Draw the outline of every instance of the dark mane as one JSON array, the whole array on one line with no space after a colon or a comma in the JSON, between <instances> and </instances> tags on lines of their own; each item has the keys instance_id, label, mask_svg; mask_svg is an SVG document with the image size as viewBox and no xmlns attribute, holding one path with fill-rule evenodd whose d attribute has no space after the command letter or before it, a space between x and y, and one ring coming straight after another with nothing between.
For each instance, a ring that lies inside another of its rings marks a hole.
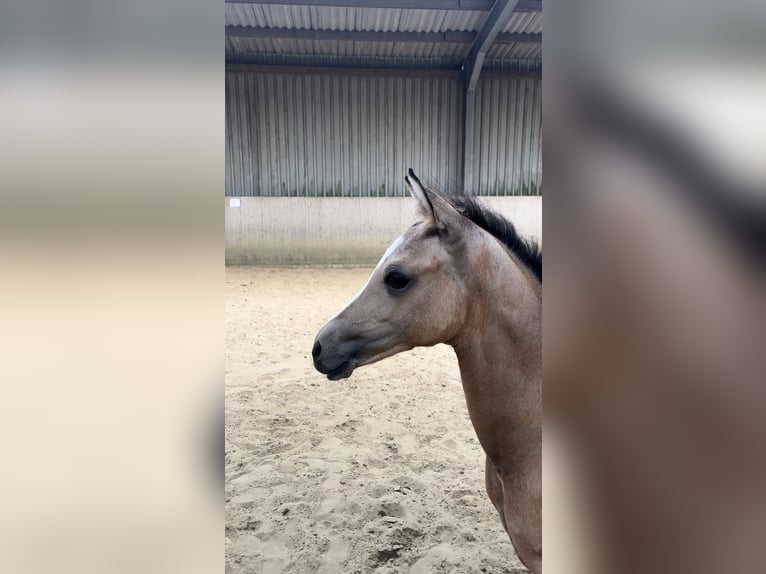
<instances>
[{"instance_id":1,"label":"dark mane","mask_svg":"<svg viewBox=\"0 0 766 574\"><path fill-rule=\"evenodd\" d=\"M445 197L461 214L495 237L511 250L519 259L538 279L542 284L542 252L536 240L522 238L513 224L502 216L486 207L476 197L461 195L459 196L451 196Z\"/></svg>"}]
</instances>

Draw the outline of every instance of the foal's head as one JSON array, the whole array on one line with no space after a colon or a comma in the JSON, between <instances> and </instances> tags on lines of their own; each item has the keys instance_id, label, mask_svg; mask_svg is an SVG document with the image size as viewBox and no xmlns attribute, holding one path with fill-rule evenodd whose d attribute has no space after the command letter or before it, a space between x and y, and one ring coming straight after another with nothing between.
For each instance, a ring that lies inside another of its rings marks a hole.
<instances>
[{"instance_id":1,"label":"foal's head","mask_svg":"<svg viewBox=\"0 0 766 574\"><path fill-rule=\"evenodd\" d=\"M391 245L358 295L320 330L315 341L312 354L316 368L333 380L349 377L354 369L417 346L428 346L447 341L454 337L460 328L465 310L466 288L461 262L465 249L466 231L470 222L459 214L445 199L425 189L411 169L406 181L419 206L419 220Z\"/></svg>"},{"instance_id":2,"label":"foal's head","mask_svg":"<svg viewBox=\"0 0 766 574\"><path fill-rule=\"evenodd\" d=\"M349 377L356 367L370 364L397 353L418 346L429 346L455 340L465 323L471 300L477 298L481 275L497 271L493 256L508 258L508 250L514 253L533 274L541 273L541 256L534 245L529 245L517 235L512 225L498 216L484 211L480 204L467 200L450 202L438 194L424 188L411 169L405 180L419 207L419 220L391 245L358 295L319 331L312 351L315 367L332 380ZM453 204L461 206L461 214Z\"/></svg>"}]
</instances>

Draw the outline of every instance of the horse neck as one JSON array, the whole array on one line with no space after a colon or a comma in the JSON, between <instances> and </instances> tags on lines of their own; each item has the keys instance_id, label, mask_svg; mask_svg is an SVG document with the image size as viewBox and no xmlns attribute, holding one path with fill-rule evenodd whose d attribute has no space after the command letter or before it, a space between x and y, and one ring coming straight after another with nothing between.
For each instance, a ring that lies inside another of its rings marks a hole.
<instances>
[{"instance_id":1,"label":"horse neck","mask_svg":"<svg viewBox=\"0 0 766 574\"><path fill-rule=\"evenodd\" d=\"M534 277L496 241L487 241L473 261L473 284L468 285L472 296L468 306L465 325L452 343L458 359L468 411L479 440L489 458L498 469L509 473L524 460L539 460L542 425L542 309L541 286Z\"/></svg>"}]
</instances>

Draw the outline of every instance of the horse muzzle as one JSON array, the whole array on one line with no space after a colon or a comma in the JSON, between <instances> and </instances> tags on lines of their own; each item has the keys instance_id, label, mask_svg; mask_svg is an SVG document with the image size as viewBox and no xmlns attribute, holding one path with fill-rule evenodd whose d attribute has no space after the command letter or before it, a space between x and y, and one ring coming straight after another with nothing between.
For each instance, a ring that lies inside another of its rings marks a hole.
<instances>
[{"instance_id":1,"label":"horse muzzle","mask_svg":"<svg viewBox=\"0 0 766 574\"><path fill-rule=\"evenodd\" d=\"M331 337L322 337L323 329L316 337L312 350L312 356L315 369L325 375L330 380L337 380L347 378L352 374L356 365L356 360L354 350L355 345L347 343L337 343L330 341Z\"/></svg>"},{"instance_id":2,"label":"horse muzzle","mask_svg":"<svg viewBox=\"0 0 766 574\"><path fill-rule=\"evenodd\" d=\"M404 350L411 349L412 345L406 344L395 330L391 329L388 323L371 321L363 325L355 324L350 329L348 324L335 318L329 321L317 334L312 350L312 356L315 368L331 380L336 380L349 377L356 368L373 363Z\"/></svg>"}]
</instances>

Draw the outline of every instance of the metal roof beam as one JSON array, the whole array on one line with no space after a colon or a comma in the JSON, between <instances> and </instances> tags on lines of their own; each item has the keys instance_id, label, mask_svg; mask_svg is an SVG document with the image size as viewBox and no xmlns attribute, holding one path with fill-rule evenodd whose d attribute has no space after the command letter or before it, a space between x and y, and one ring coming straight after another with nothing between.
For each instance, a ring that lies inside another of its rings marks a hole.
<instances>
[{"instance_id":1,"label":"metal roof beam","mask_svg":"<svg viewBox=\"0 0 766 574\"><path fill-rule=\"evenodd\" d=\"M497 35L494 43L497 44L530 43L542 43L542 33L501 33Z\"/></svg>"},{"instance_id":2,"label":"metal roof beam","mask_svg":"<svg viewBox=\"0 0 766 574\"><path fill-rule=\"evenodd\" d=\"M462 166L463 184L463 193L468 194L475 193L474 184L474 165L475 161L474 146L475 110L476 88L486 54L502 30L507 24L519 0L496 0L491 10L476 37L464 64L465 78L463 141L463 162Z\"/></svg>"},{"instance_id":3,"label":"metal roof beam","mask_svg":"<svg viewBox=\"0 0 766 574\"><path fill-rule=\"evenodd\" d=\"M542 0L519 0L515 7L513 11L516 12L542 12Z\"/></svg>"},{"instance_id":4,"label":"metal roof beam","mask_svg":"<svg viewBox=\"0 0 766 574\"><path fill-rule=\"evenodd\" d=\"M258 4L285 5L296 5L326 7L371 8L397 9L472 10L480 11L489 10L492 4L492 0L429 0L423 1L409 0L282 0L225 0L225 3Z\"/></svg>"},{"instance_id":5,"label":"metal roof beam","mask_svg":"<svg viewBox=\"0 0 766 574\"><path fill-rule=\"evenodd\" d=\"M484 60L489 49L504 26L508 23L519 0L497 0L478 33L467 57L464 67L466 71L466 91L471 93L475 90Z\"/></svg>"},{"instance_id":6,"label":"metal roof beam","mask_svg":"<svg viewBox=\"0 0 766 574\"><path fill-rule=\"evenodd\" d=\"M467 43L472 42L475 34L471 32L395 32L348 30L323 30L253 27L240 26L226 26L226 36L259 38L266 39L319 40L332 41L387 42L436 43L450 42L455 43Z\"/></svg>"},{"instance_id":7,"label":"metal roof beam","mask_svg":"<svg viewBox=\"0 0 766 574\"><path fill-rule=\"evenodd\" d=\"M430 68L364 67L358 67L319 65L287 65L240 62L226 62L225 67L226 71L239 72L268 73L277 73L325 75L384 76L403 76L426 77L436 76L443 77L462 78L463 74L461 70L454 68ZM542 73L538 70L489 70L485 72L484 77L499 78L506 78L511 77L540 79Z\"/></svg>"},{"instance_id":8,"label":"metal roof beam","mask_svg":"<svg viewBox=\"0 0 766 574\"><path fill-rule=\"evenodd\" d=\"M296 5L326 7L400 9L441 10L456 10L489 11L493 5L493 0L366 0L224 0L230 4L260 4L283 5ZM542 11L542 0L519 0L515 12L531 12Z\"/></svg>"},{"instance_id":9,"label":"metal roof beam","mask_svg":"<svg viewBox=\"0 0 766 574\"><path fill-rule=\"evenodd\" d=\"M316 40L333 41L376 42L429 43L473 43L477 37L477 33L449 31L445 32L391 32L347 30L320 30L254 27L243 26L226 26L226 37L244 37L268 39ZM516 33L503 33L496 36L495 43L502 44L525 43L542 43L542 34Z\"/></svg>"}]
</instances>

